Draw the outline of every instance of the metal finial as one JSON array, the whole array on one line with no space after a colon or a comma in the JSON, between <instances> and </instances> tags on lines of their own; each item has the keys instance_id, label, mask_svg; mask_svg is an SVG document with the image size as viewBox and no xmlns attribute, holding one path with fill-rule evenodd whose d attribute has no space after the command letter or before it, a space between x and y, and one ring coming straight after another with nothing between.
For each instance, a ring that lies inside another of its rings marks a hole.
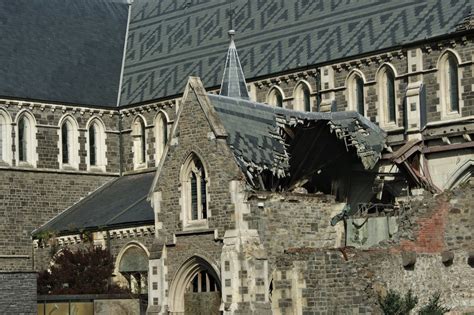
<instances>
[{"instance_id":1,"label":"metal finial","mask_svg":"<svg viewBox=\"0 0 474 315\"><path fill-rule=\"evenodd\" d=\"M232 29L228 31L229 38L232 40L233 40L235 34L235 30L232 30Z\"/></svg>"}]
</instances>

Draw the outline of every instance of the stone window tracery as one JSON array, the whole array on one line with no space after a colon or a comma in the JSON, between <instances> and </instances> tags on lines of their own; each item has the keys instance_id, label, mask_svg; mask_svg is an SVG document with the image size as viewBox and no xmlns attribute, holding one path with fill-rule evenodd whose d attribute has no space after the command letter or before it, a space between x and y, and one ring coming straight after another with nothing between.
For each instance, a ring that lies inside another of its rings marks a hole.
<instances>
[{"instance_id":1,"label":"stone window tracery","mask_svg":"<svg viewBox=\"0 0 474 315\"><path fill-rule=\"evenodd\" d=\"M208 182L205 169L201 161L195 154L191 154L187 161L184 165L181 178L182 184L182 192L184 227L194 227L207 226L208 210L208 196L207 192Z\"/></svg>"}]
</instances>

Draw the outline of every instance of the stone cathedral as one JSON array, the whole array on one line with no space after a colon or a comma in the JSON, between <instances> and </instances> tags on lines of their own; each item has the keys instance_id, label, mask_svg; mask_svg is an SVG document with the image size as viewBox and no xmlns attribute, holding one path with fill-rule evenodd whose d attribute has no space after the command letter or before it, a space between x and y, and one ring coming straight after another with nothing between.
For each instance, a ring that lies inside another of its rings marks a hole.
<instances>
[{"instance_id":1,"label":"stone cathedral","mask_svg":"<svg viewBox=\"0 0 474 315\"><path fill-rule=\"evenodd\" d=\"M142 297L145 314L382 314L376 298L390 290L413 291L423 304L437 292L454 315L474 312L474 22L472 1L306 0L20 0L0 2L0 204L2 240L0 244L0 314L37 314L36 272L49 268L53 256L64 248L77 249L92 245L109 249L116 261L113 282Z\"/></svg>"}]
</instances>

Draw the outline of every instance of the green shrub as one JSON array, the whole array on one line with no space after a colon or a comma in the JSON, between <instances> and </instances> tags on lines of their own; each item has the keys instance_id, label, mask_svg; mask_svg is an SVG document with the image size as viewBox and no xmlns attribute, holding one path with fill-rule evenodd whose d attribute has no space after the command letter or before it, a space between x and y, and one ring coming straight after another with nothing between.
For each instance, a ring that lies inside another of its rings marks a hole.
<instances>
[{"instance_id":1,"label":"green shrub","mask_svg":"<svg viewBox=\"0 0 474 315\"><path fill-rule=\"evenodd\" d=\"M443 306L440 298L440 294L441 293L437 292L430 298L428 304L422 307L419 312L420 315L441 315L449 311L450 309Z\"/></svg>"},{"instance_id":2,"label":"green shrub","mask_svg":"<svg viewBox=\"0 0 474 315\"><path fill-rule=\"evenodd\" d=\"M418 302L418 298L414 295L410 289L403 298L397 291L389 290L386 296L382 297L380 295L378 301L384 315L408 315L413 308L415 307Z\"/></svg>"}]
</instances>

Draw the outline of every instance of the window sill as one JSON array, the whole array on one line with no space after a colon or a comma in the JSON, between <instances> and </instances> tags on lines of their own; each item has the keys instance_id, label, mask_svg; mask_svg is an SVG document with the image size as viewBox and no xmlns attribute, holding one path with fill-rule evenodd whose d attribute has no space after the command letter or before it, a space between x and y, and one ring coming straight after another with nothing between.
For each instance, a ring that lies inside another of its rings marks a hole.
<instances>
[{"instance_id":1,"label":"window sill","mask_svg":"<svg viewBox=\"0 0 474 315\"><path fill-rule=\"evenodd\" d=\"M105 172L105 166L88 166L88 171L95 172Z\"/></svg>"},{"instance_id":2,"label":"window sill","mask_svg":"<svg viewBox=\"0 0 474 315\"><path fill-rule=\"evenodd\" d=\"M392 122L394 123L388 123L380 124L380 128L381 128L386 131L396 131L405 129L403 127L399 127L396 123Z\"/></svg>"},{"instance_id":3,"label":"window sill","mask_svg":"<svg viewBox=\"0 0 474 315\"><path fill-rule=\"evenodd\" d=\"M138 164L134 164L134 170L136 170L145 169L147 166L146 162Z\"/></svg>"},{"instance_id":4,"label":"window sill","mask_svg":"<svg viewBox=\"0 0 474 315\"><path fill-rule=\"evenodd\" d=\"M441 117L442 121L444 119L455 119L462 118L462 116L460 112L456 111L454 112L442 113Z\"/></svg>"},{"instance_id":5,"label":"window sill","mask_svg":"<svg viewBox=\"0 0 474 315\"><path fill-rule=\"evenodd\" d=\"M62 164L61 167L62 170L67 170L74 171L78 169L79 168L69 164Z\"/></svg>"},{"instance_id":6,"label":"window sill","mask_svg":"<svg viewBox=\"0 0 474 315\"><path fill-rule=\"evenodd\" d=\"M35 167L32 163L24 161L19 161L17 164L17 166L27 168L35 168Z\"/></svg>"},{"instance_id":7,"label":"window sill","mask_svg":"<svg viewBox=\"0 0 474 315\"><path fill-rule=\"evenodd\" d=\"M183 231L190 231L197 230L208 229L208 220L206 219L200 219L196 220L191 220L183 223Z\"/></svg>"}]
</instances>

